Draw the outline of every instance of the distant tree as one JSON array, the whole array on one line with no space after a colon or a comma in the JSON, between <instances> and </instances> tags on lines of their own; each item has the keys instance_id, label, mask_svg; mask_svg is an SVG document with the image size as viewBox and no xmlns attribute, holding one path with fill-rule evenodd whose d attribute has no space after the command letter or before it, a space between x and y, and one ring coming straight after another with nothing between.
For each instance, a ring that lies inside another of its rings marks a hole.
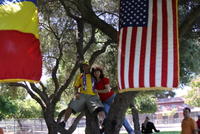
<instances>
[{"instance_id":1,"label":"distant tree","mask_svg":"<svg viewBox=\"0 0 200 134\"><path fill-rule=\"evenodd\" d=\"M20 119L36 118L41 118L42 116L42 112L41 108L35 100L29 99L25 99L27 100L14 100L17 102L15 102L17 106L17 111L15 115L14 116L15 118Z\"/></svg>"},{"instance_id":2,"label":"distant tree","mask_svg":"<svg viewBox=\"0 0 200 134\"><path fill-rule=\"evenodd\" d=\"M0 120L7 118L10 118L14 116L16 112L17 108L15 105L15 103L10 100L10 98L5 97L1 96L0 99Z\"/></svg>"},{"instance_id":3,"label":"distant tree","mask_svg":"<svg viewBox=\"0 0 200 134\"><path fill-rule=\"evenodd\" d=\"M137 95L137 96L134 101L135 101L134 103L140 114L141 113L153 113L157 111L157 107L156 100L157 100L155 96L156 95L150 94L140 93L142 94Z\"/></svg>"},{"instance_id":4,"label":"distant tree","mask_svg":"<svg viewBox=\"0 0 200 134\"><path fill-rule=\"evenodd\" d=\"M188 92L188 93L185 97L187 105L188 104L195 107L200 107L200 82L199 78L197 79L193 81L192 81L190 85L192 89L189 91Z\"/></svg>"}]
</instances>

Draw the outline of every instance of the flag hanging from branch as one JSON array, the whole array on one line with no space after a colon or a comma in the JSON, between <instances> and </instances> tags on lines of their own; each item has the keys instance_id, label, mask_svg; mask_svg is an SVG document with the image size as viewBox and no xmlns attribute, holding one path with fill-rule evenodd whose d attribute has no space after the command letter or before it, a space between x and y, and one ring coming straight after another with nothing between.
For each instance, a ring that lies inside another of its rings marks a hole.
<instances>
[{"instance_id":1,"label":"flag hanging from branch","mask_svg":"<svg viewBox=\"0 0 200 134\"><path fill-rule=\"evenodd\" d=\"M159 89L171 89L177 87L179 82L179 64L178 31L177 4L178 0L121 0L120 3L119 38L118 59L118 77L119 91L122 92L127 91Z\"/></svg>"},{"instance_id":2,"label":"flag hanging from branch","mask_svg":"<svg viewBox=\"0 0 200 134\"><path fill-rule=\"evenodd\" d=\"M36 0L0 0L0 82L15 82L22 81L37 82L40 80L42 71L42 61L40 49L40 45L38 33L38 15L36 3Z\"/></svg>"}]
</instances>

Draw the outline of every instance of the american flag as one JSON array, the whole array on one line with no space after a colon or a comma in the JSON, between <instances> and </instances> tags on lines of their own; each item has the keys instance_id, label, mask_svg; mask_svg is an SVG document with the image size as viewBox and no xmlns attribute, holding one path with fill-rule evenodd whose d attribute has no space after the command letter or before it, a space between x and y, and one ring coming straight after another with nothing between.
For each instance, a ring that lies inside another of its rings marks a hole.
<instances>
[{"instance_id":1,"label":"american flag","mask_svg":"<svg viewBox=\"0 0 200 134\"><path fill-rule=\"evenodd\" d=\"M118 79L119 89L121 92L126 91L140 90L159 89L169 89L177 87L179 83L179 72L178 31L177 4L178 0L120 0L120 5L119 36L118 59Z\"/></svg>"}]
</instances>

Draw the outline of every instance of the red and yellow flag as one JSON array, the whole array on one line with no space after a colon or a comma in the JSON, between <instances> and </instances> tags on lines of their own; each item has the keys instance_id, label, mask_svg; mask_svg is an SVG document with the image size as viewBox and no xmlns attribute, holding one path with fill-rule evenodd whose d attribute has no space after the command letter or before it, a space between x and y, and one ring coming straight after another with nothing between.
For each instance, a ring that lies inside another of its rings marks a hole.
<instances>
[{"instance_id":1,"label":"red and yellow flag","mask_svg":"<svg viewBox=\"0 0 200 134\"><path fill-rule=\"evenodd\" d=\"M36 0L19 0L15 1L11 0L0 0L0 82L13 82L24 81L35 82L40 81L41 76L42 72L42 60L41 55L39 38L38 31L38 13L36 4Z\"/></svg>"}]
</instances>

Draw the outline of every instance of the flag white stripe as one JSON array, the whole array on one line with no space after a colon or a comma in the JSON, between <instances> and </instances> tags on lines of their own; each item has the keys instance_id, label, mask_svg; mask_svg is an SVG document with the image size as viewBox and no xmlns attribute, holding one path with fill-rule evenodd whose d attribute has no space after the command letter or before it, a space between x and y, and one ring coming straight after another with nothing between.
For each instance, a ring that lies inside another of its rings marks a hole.
<instances>
[{"instance_id":1,"label":"flag white stripe","mask_svg":"<svg viewBox=\"0 0 200 134\"><path fill-rule=\"evenodd\" d=\"M118 80L119 88L122 89L121 82L121 72L120 74L121 70L121 52L122 48L121 50L122 46L122 40L123 28L121 28L120 31L119 40L118 53Z\"/></svg>"},{"instance_id":2,"label":"flag white stripe","mask_svg":"<svg viewBox=\"0 0 200 134\"><path fill-rule=\"evenodd\" d=\"M135 54L134 71L133 70L134 74L134 87L137 88L139 87L139 72L140 58L141 45L142 31L143 28L142 27L138 27L137 30L136 41Z\"/></svg>"},{"instance_id":3,"label":"flag white stripe","mask_svg":"<svg viewBox=\"0 0 200 134\"><path fill-rule=\"evenodd\" d=\"M173 13L172 8L172 2L171 0L167 0L167 4L168 18L168 54L169 52L168 57L168 70L167 77L168 75L167 82L167 86L169 87L173 87L173 77L174 73L171 72L174 72L174 51L173 44L174 46L173 37L173 20L172 11Z\"/></svg>"},{"instance_id":4,"label":"flag white stripe","mask_svg":"<svg viewBox=\"0 0 200 134\"><path fill-rule=\"evenodd\" d=\"M125 82L125 88L129 88L130 87L129 84L129 80L128 82L129 78L129 68L130 54L130 48L131 44L132 30L133 28L132 27L128 27L127 30L126 46L126 50L125 55L126 53L125 60L125 73L124 71L125 75L125 78L124 76Z\"/></svg>"},{"instance_id":5,"label":"flag white stripe","mask_svg":"<svg viewBox=\"0 0 200 134\"><path fill-rule=\"evenodd\" d=\"M155 74L156 72L155 77L155 84L158 88L159 87L161 86L162 66L162 0L158 0L157 7L157 35L156 50L156 65L155 67L156 69Z\"/></svg>"},{"instance_id":6,"label":"flag white stripe","mask_svg":"<svg viewBox=\"0 0 200 134\"><path fill-rule=\"evenodd\" d=\"M145 66L144 76L145 80L144 78L144 86L146 87L150 87L150 78L149 80L150 76L150 57L151 45L151 41L152 25L152 21L153 17L152 16L153 12L152 14L153 10L153 5L151 4L153 4L150 0L149 2L149 6L148 17L148 21L147 34L147 38L146 49L145 60L145 64L144 68Z\"/></svg>"}]
</instances>

